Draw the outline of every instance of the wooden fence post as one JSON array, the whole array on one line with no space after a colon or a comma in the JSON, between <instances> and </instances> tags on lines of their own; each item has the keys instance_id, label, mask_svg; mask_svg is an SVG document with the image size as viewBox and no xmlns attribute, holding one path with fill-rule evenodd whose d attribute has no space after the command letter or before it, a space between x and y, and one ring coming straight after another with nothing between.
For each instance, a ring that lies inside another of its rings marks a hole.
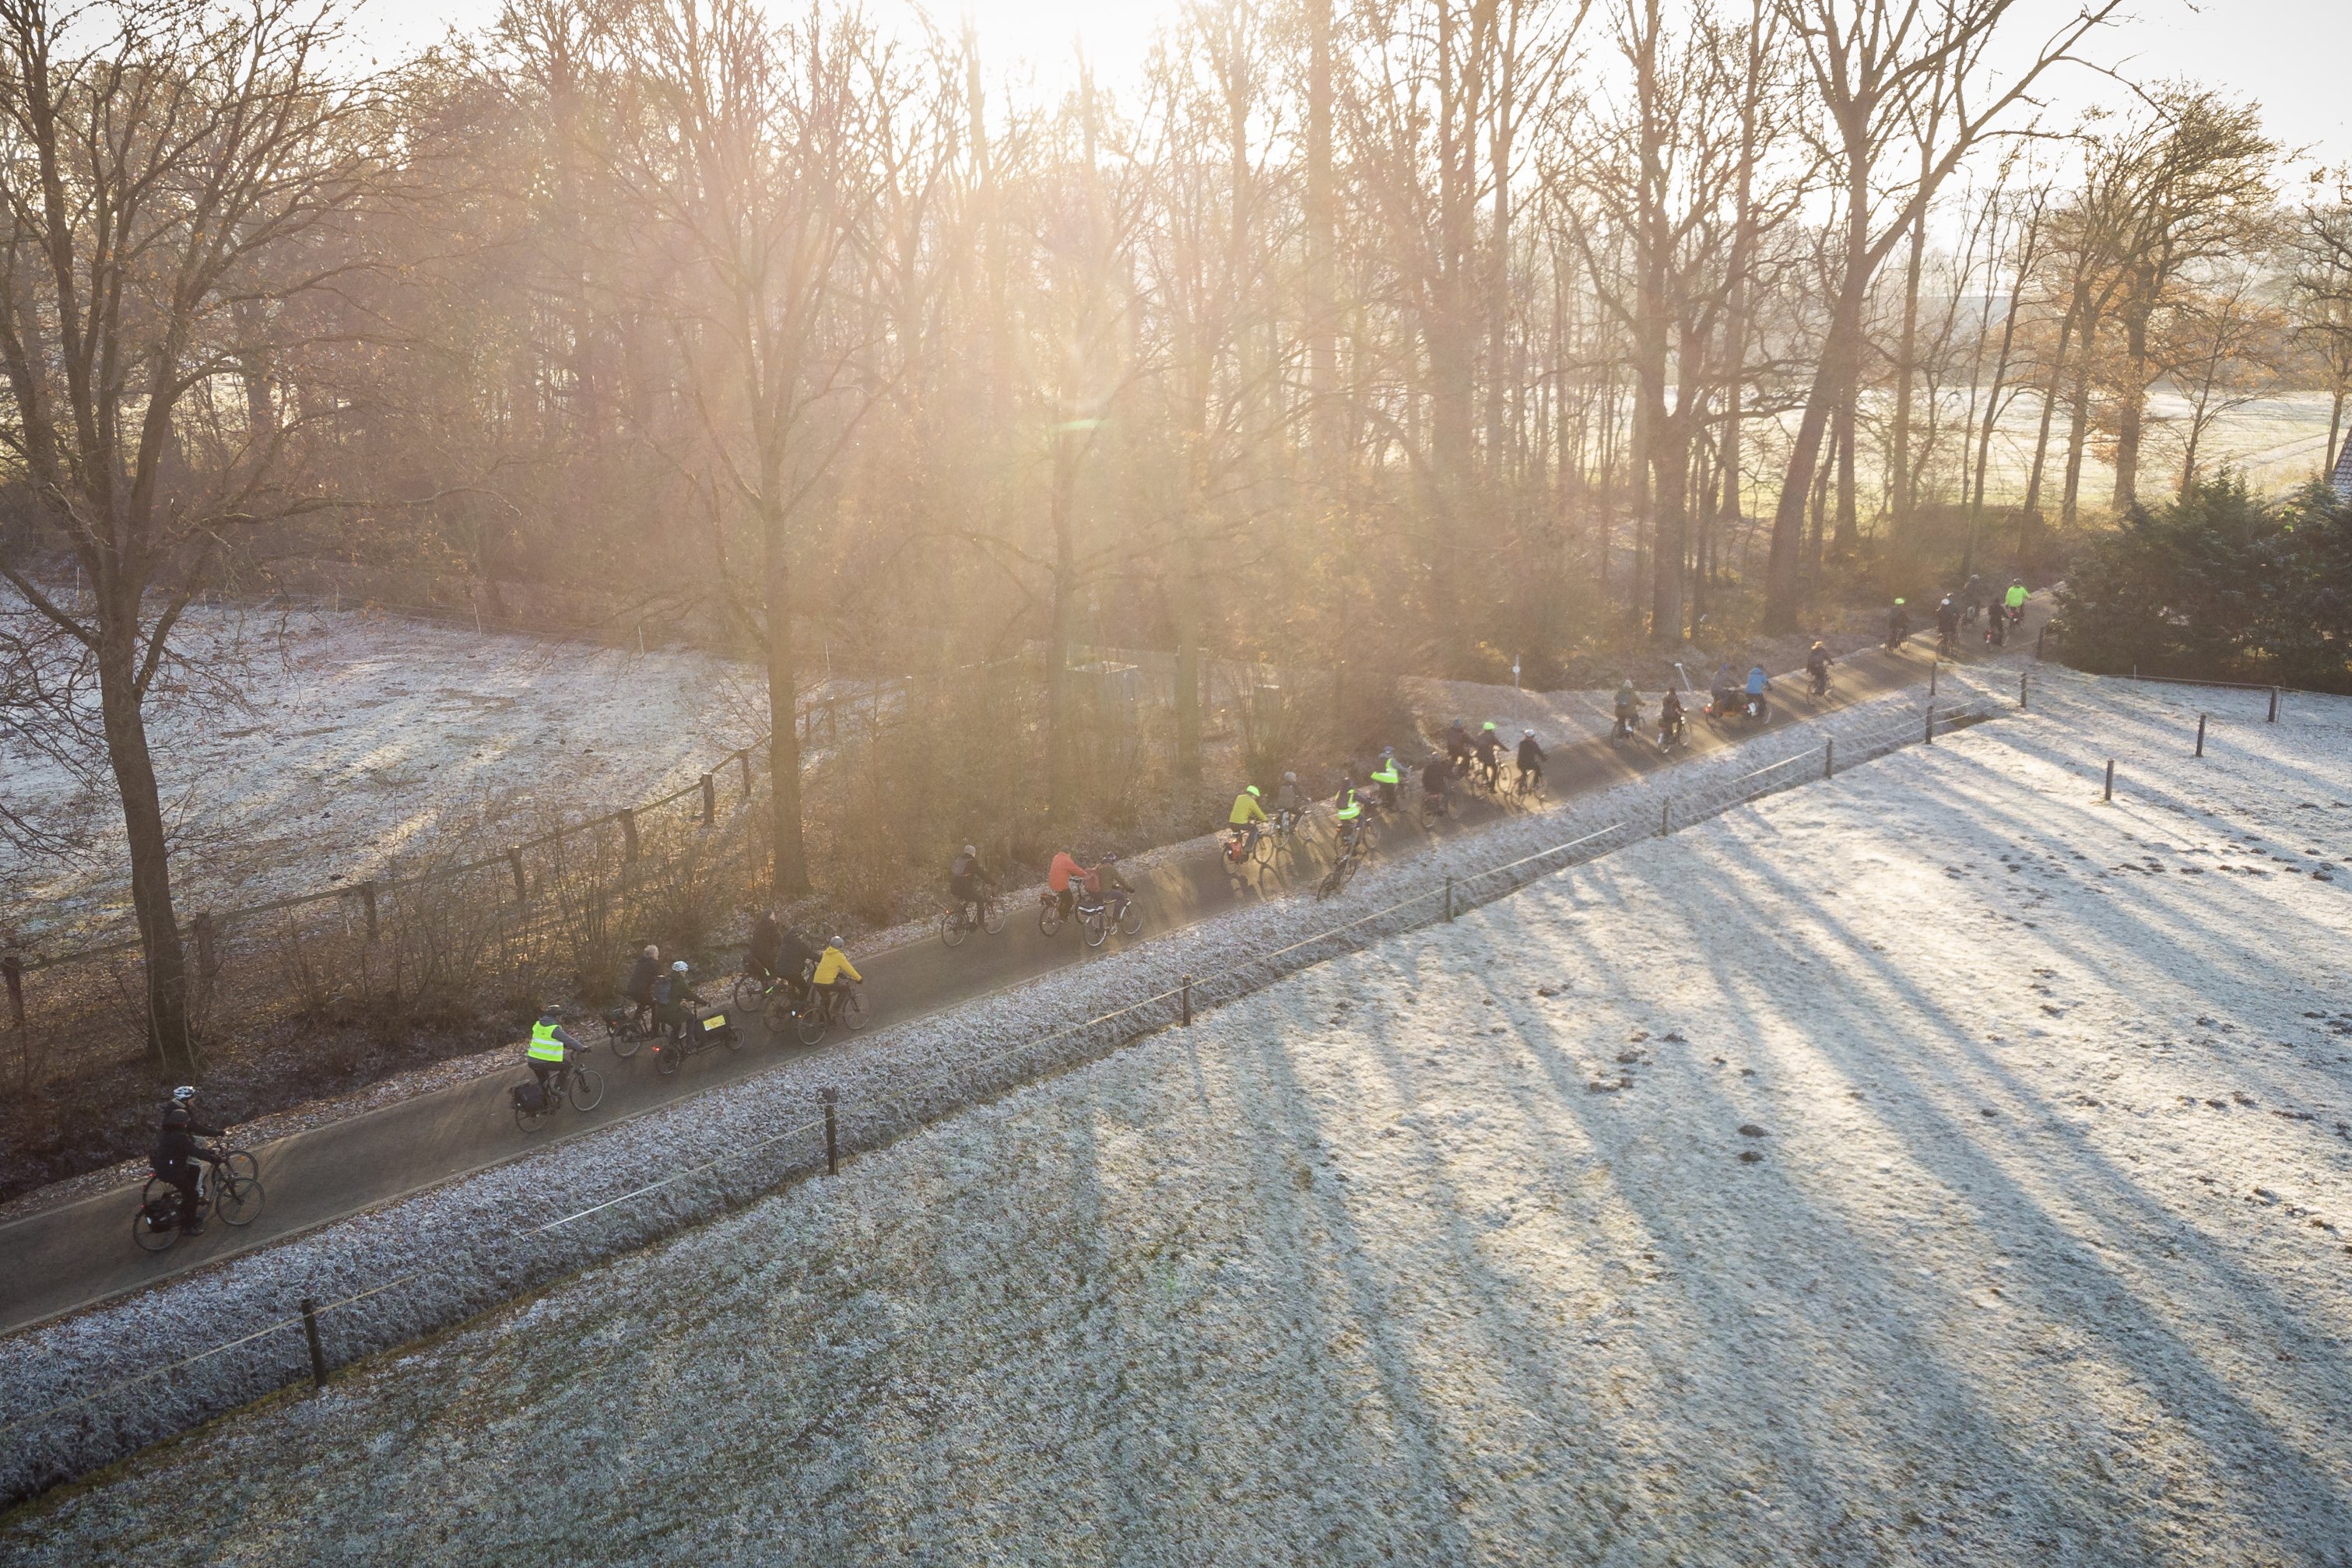
<instances>
[{"instance_id":1,"label":"wooden fence post","mask_svg":"<svg viewBox=\"0 0 2352 1568\"><path fill-rule=\"evenodd\" d=\"M1823 772L1822 777L1826 780L1832 776L1833 767L1834 741L1833 737L1825 741Z\"/></svg>"}]
</instances>

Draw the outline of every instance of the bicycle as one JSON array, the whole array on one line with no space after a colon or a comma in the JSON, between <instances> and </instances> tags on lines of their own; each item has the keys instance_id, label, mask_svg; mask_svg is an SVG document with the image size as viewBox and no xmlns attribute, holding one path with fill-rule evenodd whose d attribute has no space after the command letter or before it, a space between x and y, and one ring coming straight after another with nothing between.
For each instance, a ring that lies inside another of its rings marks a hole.
<instances>
[{"instance_id":1,"label":"bicycle","mask_svg":"<svg viewBox=\"0 0 2352 1568\"><path fill-rule=\"evenodd\" d=\"M1541 767L1523 768L1518 770L1513 791L1514 796L1523 804L1531 804L1541 800L1544 793L1544 781Z\"/></svg>"},{"instance_id":2,"label":"bicycle","mask_svg":"<svg viewBox=\"0 0 2352 1568\"><path fill-rule=\"evenodd\" d=\"M1271 845L1271 854L1274 859L1295 858L1297 852L1298 841L1305 828L1305 817L1301 811L1278 810L1273 817L1266 838Z\"/></svg>"},{"instance_id":3,"label":"bicycle","mask_svg":"<svg viewBox=\"0 0 2352 1568\"><path fill-rule=\"evenodd\" d=\"M866 1028L870 1019L861 985L835 983L812 988L811 995L797 1004L792 1012L801 1043L813 1047L821 1041L828 1027L837 1022L854 1033Z\"/></svg>"},{"instance_id":4,"label":"bicycle","mask_svg":"<svg viewBox=\"0 0 2352 1568\"><path fill-rule=\"evenodd\" d=\"M652 1009L649 1003L632 1002L606 1009L600 1017L607 1036L608 1047L617 1059L629 1059L656 1034L652 1020Z\"/></svg>"},{"instance_id":5,"label":"bicycle","mask_svg":"<svg viewBox=\"0 0 2352 1568\"><path fill-rule=\"evenodd\" d=\"M1116 929L1127 936L1139 935L1143 923L1139 904L1130 894L1113 888L1099 895L1082 895L1074 909L1087 947L1102 948L1111 929Z\"/></svg>"},{"instance_id":6,"label":"bicycle","mask_svg":"<svg viewBox=\"0 0 2352 1568\"><path fill-rule=\"evenodd\" d=\"M1826 697L1830 691L1830 681L1827 664L1810 669L1810 694L1816 701Z\"/></svg>"},{"instance_id":7,"label":"bicycle","mask_svg":"<svg viewBox=\"0 0 2352 1568\"><path fill-rule=\"evenodd\" d=\"M584 1046L569 1051L554 1077L542 1088L536 1076L510 1087L509 1099L516 1124L524 1133L536 1132L552 1116L560 1100L568 1097L575 1111L585 1113L600 1104L605 1089L603 1075L580 1061L590 1048Z\"/></svg>"},{"instance_id":8,"label":"bicycle","mask_svg":"<svg viewBox=\"0 0 2352 1568\"><path fill-rule=\"evenodd\" d=\"M1274 852L1269 833L1261 832L1254 836L1244 828L1228 825L1222 852L1223 862L1228 870L1236 870L1248 862L1262 866L1270 863Z\"/></svg>"},{"instance_id":9,"label":"bicycle","mask_svg":"<svg viewBox=\"0 0 2352 1568\"><path fill-rule=\"evenodd\" d=\"M1451 814L1447 796L1444 791L1431 792L1425 789L1421 792L1418 817L1419 827L1425 832L1432 831L1436 821Z\"/></svg>"},{"instance_id":10,"label":"bicycle","mask_svg":"<svg viewBox=\"0 0 2352 1568\"><path fill-rule=\"evenodd\" d=\"M224 1149L217 1165L199 1159L195 1206L198 1217L215 1216L231 1227L249 1226L261 1209L265 1194L257 1176L257 1161L247 1150ZM151 1175L132 1219L134 1241L145 1252L159 1253L169 1249L180 1238L182 1191L160 1175Z\"/></svg>"},{"instance_id":11,"label":"bicycle","mask_svg":"<svg viewBox=\"0 0 2352 1568\"><path fill-rule=\"evenodd\" d=\"M742 1040L740 1031L727 1013L721 1012L704 1017L691 1016L686 1028L677 1035L657 1040L655 1049L657 1072L667 1076L678 1071L686 1058L715 1045L724 1045L730 1052L741 1050Z\"/></svg>"},{"instance_id":12,"label":"bicycle","mask_svg":"<svg viewBox=\"0 0 2352 1568\"><path fill-rule=\"evenodd\" d=\"M961 946L974 928L982 929L992 935L1001 934L1005 925L1005 914L1001 897L993 884L989 884L978 899L959 902L940 917L940 929L942 943L950 947ZM979 912L976 921L970 912L971 904L978 904Z\"/></svg>"},{"instance_id":13,"label":"bicycle","mask_svg":"<svg viewBox=\"0 0 2352 1568\"><path fill-rule=\"evenodd\" d=\"M1359 862L1364 854L1360 841L1342 834L1341 854L1318 883L1316 891L1318 900L1328 899L1343 892L1356 873Z\"/></svg>"}]
</instances>

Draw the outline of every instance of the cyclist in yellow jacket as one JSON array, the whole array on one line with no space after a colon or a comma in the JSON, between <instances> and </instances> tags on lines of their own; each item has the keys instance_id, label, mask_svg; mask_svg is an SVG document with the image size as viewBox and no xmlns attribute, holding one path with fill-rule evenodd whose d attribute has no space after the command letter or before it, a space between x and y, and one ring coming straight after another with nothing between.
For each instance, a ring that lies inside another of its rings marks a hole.
<instances>
[{"instance_id":1,"label":"cyclist in yellow jacket","mask_svg":"<svg viewBox=\"0 0 2352 1568\"><path fill-rule=\"evenodd\" d=\"M1261 792L1255 785L1248 785L1235 798L1229 813L1228 831L1242 839L1238 858L1246 859L1255 850L1264 826L1269 821L1261 804Z\"/></svg>"},{"instance_id":2,"label":"cyclist in yellow jacket","mask_svg":"<svg viewBox=\"0 0 2352 1568\"><path fill-rule=\"evenodd\" d=\"M830 938L819 959L811 982L814 987L824 988L836 986L844 980L862 983L862 977L846 957L842 946L844 938L836 935Z\"/></svg>"}]
</instances>

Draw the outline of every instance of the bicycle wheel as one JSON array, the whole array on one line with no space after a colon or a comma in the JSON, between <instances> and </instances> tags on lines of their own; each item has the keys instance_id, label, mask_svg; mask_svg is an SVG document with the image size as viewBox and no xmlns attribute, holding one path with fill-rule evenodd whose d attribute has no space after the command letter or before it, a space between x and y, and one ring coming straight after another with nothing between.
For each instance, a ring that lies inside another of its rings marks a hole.
<instances>
[{"instance_id":1,"label":"bicycle wheel","mask_svg":"<svg viewBox=\"0 0 2352 1568\"><path fill-rule=\"evenodd\" d=\"M230 1174L243 1179L258 1179L257 1161L249 1152L240 1149L228 1151L225 1156L223 1168Z\"/></svg>"},{"instance_id":2,"label":"bicycle wheel","mask_svg":"<svg viewBox=\"0 0 2352 1568\"><path fill-rule=\"evenodd\" d=\"M840 1019L847 1029L854 1032L864 1030L870 1021L870 1014L861 987L854 987L842 997L839 1011Z\"/></svg>"},{"instance_id":3,"label":"bicycle wheel","mask_svg":"<svg viewBox=\"0 0 2352 1568\"><path fill-rule=\"evenodd\" d=\"M1101 948L1108 937L1108 924L1104 911L1098 908L1081 916L1085 946L1093 948Z\"/></svg>"},{"instance_id":4,"label":"bicycle wheel","mask_svg":"<svg viewBox=\"0 0 2352 1568\"><path fill-rule=\"evenodd\" d=\"M250 1224L259 1214L264 1199L264 1188L257 1177L224 1173L215 1189L215 1212L223 1222L233 1227L243 1227Z\"/></svg>"},{"instance_id":5,"label":"bicycle wheel","mask_svg":"<svg viewBox=\"0 0 2352 1568\"><path fill-rule=\"evenodd\" d=\"M1057 905L1050 902L1041 904L1038 924L1041 934L1047 936L1053 936L1060 927L1061 920Z\"/></svg>"},{"instance_id":6,"label":"bicycle wheel","mask_svg":"<svg viewBox=\"0 0 2352 1568\"><path fill-rule=\"evenodd\" d=\"M1129 898L1123 907L1117 927L1123 935L1133 936L1139 934L1142 927L1143 918L1139 901Z\"/></svg>"},{"instance_id":7,"label":"bicycle wheel","mask_svg":"<svg viewBox=\"0 0 2352 1568\"><path fill-rule=\"evenodd\" d=\"M682 1042L673 1039L662 1039L656 1042L655 1055L657 1071L662 1075L675 1074L682 1063L684 1052Z\"/></svg>"},{"instance_id":8,"label":"bicycle wheel","mask_svg":"<svg viewBox=\"0 0 2352 1568\"><path fill-rule=\"evenodd\" d=\"M827 1027L826 1009L821 1000L813 1000L795 1010L795 1025L799 1040L805 1046L814 1046L822 1040Z\"/></svg>"},{"instance_id":9,"label":"bicycle wheel","mask_svg":"<svg viewBox=\"0 0 2352 1568\"><path fill-rule=\"evenodd\" d=\"M945 946L952 947L961 945L968 934L968 928L961 919L960 910L951 910L942 915L940 922L940 935Z\"/></svg>"},{"instance_id":10,"label":"bicycle wheel","mask_svg":"<svg viewBox=\"0 0 2352 1568\"><path fill-rule=\"evenodd\" d=\"M982 901L982 927L991 935L1002 934L1006 923L1005 910L1001 900L991 898Z\"/></svg>"},{"instance_id":11,"label":"bicycle wheel","mask_svg":"<svg viewBox=\"0 0 2352 1568\"><path fill-rule=\"evenodd\" d=\"M725 1021L723 1026L726 1031L723 1042L729 1052L740 1051L743 1043L742 1032L735 1020L735 1016L730 1016Z\"/></svg>"},{"instance_id":12,"label":"bicycle wheel","mask_svg":"<svg viewBox=\"0 0 2352 1568\"><path fill-rule=\"evenodd\" d=\"M134 1240L141 1249L152 1254L168 1249L178 1239L177 1213L170 1213L161 1225L152 1223L160 1212L158 1202L162 1193L175 1191L172 1185L152 1177L143 1191L141 1204L132 1218Z\"/></svg>"},{"instance_id":13,"label":"bicycle wheel","mask_svg":"<svg viewBox=\"0 0 2352 1568\"><path fill-rule=\"evenodd\" d=\"M1351 854L1341 861L1335 869L1339 876L1339 888L1343 892L1356 872L1361 857Z\"/></svg>"},{"instance_id":14,"label":"bicycle wheel","mask_svg":"<svg viewBox=\"0 0 2352 1568\"><path fill-rule=\"evenodd\" d=\"M1270 864L1274 856L1274 843L1272 833L1261 833L1253 852L1253 859L1261 866Z\"/></svg>"},{"instance_id":15,"label":"bicycle wheel","mask_svg":"<svg viewBox=\"0 0 2352 1568\"><path fill-rule=\"evenodd\" d=\"M535 1132L544 1125L552 1110L554 1103L551 1096L541 1103L541 1108L536 1111L528 1110L519 1103L513 1106L513 1114L518 1129L525 1133Z\"/></svg>"},{"instance_id":16,"label":"bicycle wheel","mask_svg":"<svg viewBox=\"0 0 2352 1568\"><path fill-rule=\"evenodd\" d=\"M790 995L780 989L770 997L762 1019L763 1024L772 1041L780 1040L793 1025L795 1010Z\"/></svg>"},{"instance_id":17,"label":"bicycle wheel","mask_svg":"<svg viewBox=\"0 0 2352 1568\"><path fill-rule=\"evenodd\" d=\"M583 1113L593 1110L602 1102L605 1086L603 1075L595 1070L583 1067L574 1071L569 1088L569 1097L574 1109Z\"/></svg>"}]
</instances>

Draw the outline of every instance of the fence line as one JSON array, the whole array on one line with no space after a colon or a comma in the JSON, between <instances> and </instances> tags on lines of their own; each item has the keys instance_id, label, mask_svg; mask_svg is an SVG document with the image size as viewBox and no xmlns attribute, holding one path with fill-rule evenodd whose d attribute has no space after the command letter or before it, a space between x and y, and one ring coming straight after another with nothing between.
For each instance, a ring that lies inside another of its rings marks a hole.
<instances>
[{"instance_id":1,"label":"fence line","mask_svg":"<svg viewBox=\"0 0 2352 1568\"><path fill-rule=\"evenodd\" d=\"M395 1288L454 1270L446 1266L415 1269L311 1308L307 1314L284 1315L233 1339L0 1425L0 1437L20 1431L279 1333L307 1329L308 1324ZM1448 918L1456 911L1453 896L1456 886L1498 876L1626 831L1631 824L1622 821L1499 864L1449 877L1444 886L1428 888L1261 955L1248 963L1271 971L1261 984L1270 984L1294 971L1279 968L1276 961L1417 905L1444 896ZM1188 975L1184 983L1076 1023L1065 1025L909 1085L887 1087L875 1102L914 1101L944 1086L951 1076L994 1065L1181 998L1189 1022L1192 991L1201 989L1205 1003L1239 999L1259 987L1195 984ZM709 1159L517 1233L523 1239L545 1236L793 1139L814 1134L825 1125L824 1117L814 1117L719 1154ZM1810 749L1725 780L1735 792L1720 803L1725 807L1761 798L1787 786L1739 792L1736 787L1801 763L1812 764L1818 755ZM1908 723L1880 727L1847 741L1869 761L1874 754L1869 748L1889 741L1898 747L1913 731ZM1946 725L1990 716L1983 709L1995 699L1983 697L1946 717ZM1120 1037L1119 1046L1169 1027L1177 1020L1166 1019ZM1550 872L1522 878L1491 895L1497 899ZM1213 993L1231 989L1231 997L1219 998ZM1383 936L1415 928L1409 924ZM1833 758L1833 742L1823 757Z\"/></svg>"}]
</instances>

